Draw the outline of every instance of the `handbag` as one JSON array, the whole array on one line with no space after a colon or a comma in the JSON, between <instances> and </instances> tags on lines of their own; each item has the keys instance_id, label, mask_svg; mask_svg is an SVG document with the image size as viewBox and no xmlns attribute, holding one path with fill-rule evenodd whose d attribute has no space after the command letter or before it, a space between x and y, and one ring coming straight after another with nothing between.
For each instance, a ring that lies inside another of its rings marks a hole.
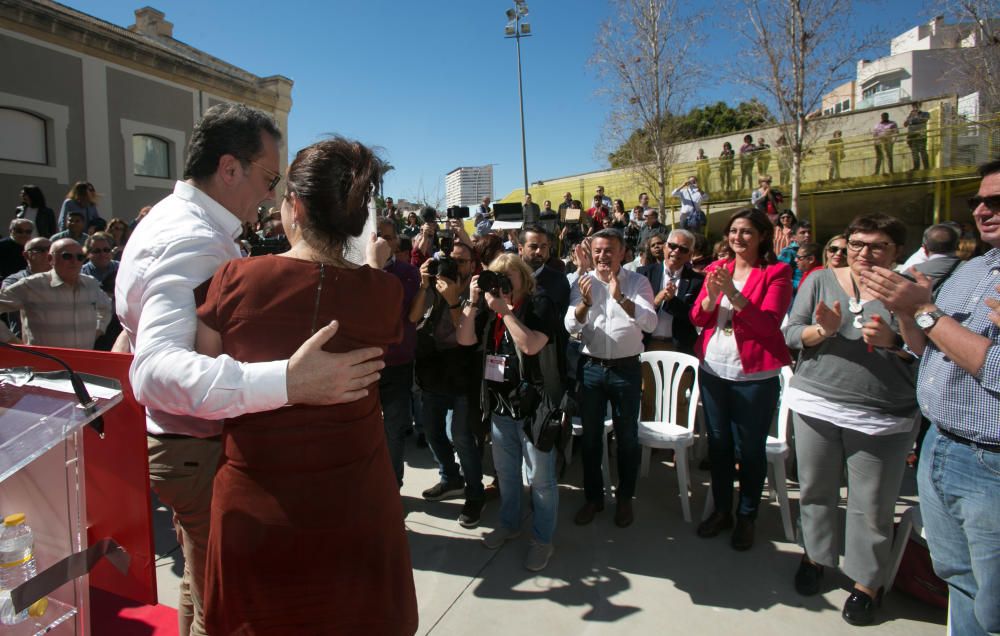
<instances>
[{"instance_id":1,"label":"handbag","mask_svg":"<svg viewBox=\"0 0 1000 636\"><path fill-rule=\"evenodd\" d=\"M542 452L550 452L557 446L562 447L572 435L570 420L575 404L569 394L563 390L559 377L556 344L550 341L539 353L539 364L543 381L540 387L523 376L518 389L523 419L523 430L536 449ZM521 370L525 369L522 351L515 348Z\"/></svg>"}]
</instances>

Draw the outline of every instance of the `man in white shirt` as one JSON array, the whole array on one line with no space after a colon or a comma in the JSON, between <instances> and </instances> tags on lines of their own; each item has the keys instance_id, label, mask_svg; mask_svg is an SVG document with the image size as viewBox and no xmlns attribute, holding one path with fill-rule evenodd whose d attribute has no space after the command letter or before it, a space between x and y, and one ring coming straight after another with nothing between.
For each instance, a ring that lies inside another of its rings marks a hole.
<instances>
[{"instance_id":1,"label":"man in white shirt","mask_svg":"<svg viewBox=\"0 0 1000 636\"><path fill-rule=\"evenodd\" d=\"M578 378L581 382L582 454L586 502L573 519L577 525L587 525L604 506L604 489L601 462L607 401L611 402L616 436L619 481L615 524L625 528L633 522L632 502L639 470L640 450L638 439L638 424L641 378L639 355L643 350L642 333L652 331L657 323L651 287L645 276L621 268L625 249L623 236L616 229L605 229L593 234L591 243L594 271L578 278L571 287L570 306L565 317L565 325L570 334L581 334L582 352Z\"/></svg>"},{"instance_id":2,"label":"man in white shirt","mask_svg":"<svg viewBox=\"0 0 1000 636\"><path fill-rule=\"evenodd\" d=\"M133 232L124 252L116 283L116 307L128 345L135 354L129 376L137 400L147 407L147 436L151 483L161 501L173 509L175 525L185 558L179 612L179 633L183 636L205 634L201 595L210 517L212 483L219 458L222 418L276 409L286 404L332 404L352 401L366 394L383 366L380 348L368 348L337 355L323 352L321 348L338 330L334 323L323 328L301 346L289 360L243 364L225 355L212 359L193 352L197 319L194 291L227 261L241 256L236 241L244 222L256 221L258 204L271 198L280 179L278 151L280 132L271 116L241 104L222 104L209 109L193 131L185 167L185 181L176 182L174 192L155 206Z\"/></svg>"},{"instance_id":3,"label":"man in white shirt","mask_svg":"<svg viewBox=\"0 0 1000 636\"><path fill-rule=\"evenodd\" d=\"M701 205L708 200L708 195L699 189L697 177L691 176L684 184L673 190L672 196L679 198L681 204L679 222L681 228L697 233L702 231L707 221Z\"/></svg>"}]
</instances>

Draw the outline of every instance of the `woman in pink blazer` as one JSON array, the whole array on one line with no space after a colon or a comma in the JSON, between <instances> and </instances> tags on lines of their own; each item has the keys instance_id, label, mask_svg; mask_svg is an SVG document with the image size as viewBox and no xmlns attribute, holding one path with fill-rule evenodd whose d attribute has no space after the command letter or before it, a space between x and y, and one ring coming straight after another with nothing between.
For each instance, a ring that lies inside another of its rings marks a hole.
<instances>
[{"instance_id":1,"label":"woman in pink blazer","mask_svg":"<svg viewBox=\"0 0 1000 636\"><path fill-rule=\"evenodd\" d=\"M699 537L712 537L733 526L733 483L736 473L735 464L739 461L740 494L731 545L735 550L746 550L753 546L754 523L767 471L766 440L778 398L780 368L791 361L780 327L792 299L791 269L787 264L776 262L773 252L774 227L763 212L748 207L735 213L726 225L725 235L735 257L715 262L706 269L706 280L691 312L692 323L703 330L695 344L695 352L700 360L699 383L709 436L709 453L715 511L696 529Z\"/></svg>"}]
</instances>

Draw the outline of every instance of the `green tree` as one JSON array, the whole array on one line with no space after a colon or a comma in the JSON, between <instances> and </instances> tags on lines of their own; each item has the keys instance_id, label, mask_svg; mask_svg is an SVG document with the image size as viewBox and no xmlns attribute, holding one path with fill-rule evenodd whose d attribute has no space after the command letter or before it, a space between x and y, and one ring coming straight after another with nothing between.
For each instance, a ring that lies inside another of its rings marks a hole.
<instances>
[{"instance_id":1,"label":"green tree","mask_svg":"<svg viewBox=\"0 0 1000 636\"><path fill-rule=\"evenodd\" d=\"M668 114L665 123L661 125L662 131L672 131L671 143L675 143L750 129L773 123L774 119L767 107L755 98L748 101L742 102L734 109L724 102L694 108L679 118ZM653 161L653 154L646 128L642 128L632 132L626 141L609 155L609 160L613 169L627 166L633 157L647 161Z\"/></svg>"}]
</instances>

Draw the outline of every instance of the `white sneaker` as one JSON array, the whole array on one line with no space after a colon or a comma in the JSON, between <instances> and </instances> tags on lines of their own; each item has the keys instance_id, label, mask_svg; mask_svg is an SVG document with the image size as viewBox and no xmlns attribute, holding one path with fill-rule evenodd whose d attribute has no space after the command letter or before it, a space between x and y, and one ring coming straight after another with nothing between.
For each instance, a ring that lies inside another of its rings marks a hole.
<instances>
[{"instance_id":1,"label":"white sneaker","mask_svg":"<svg viewBox=\"0 0 1000 636\"><path fill-rule=\"evenodd\" d=\"M532 541L527 554L524 565L529 571L537 572L542 570L547 566L550 559L554 553L554 544L543 544Z\"/></svg>"},{"instance_id":2,"label":"white sneaker","mask_svg":"<svg viewBox=\"0 0 1000 636\"><path fill-rule=\"evenodd\" d=\"M514 539L520 536L520 530L512 529L501 526L482 536L482 542L485 547L489 549L499 549L506 541Z\"/></svg>"}]
</instances>

